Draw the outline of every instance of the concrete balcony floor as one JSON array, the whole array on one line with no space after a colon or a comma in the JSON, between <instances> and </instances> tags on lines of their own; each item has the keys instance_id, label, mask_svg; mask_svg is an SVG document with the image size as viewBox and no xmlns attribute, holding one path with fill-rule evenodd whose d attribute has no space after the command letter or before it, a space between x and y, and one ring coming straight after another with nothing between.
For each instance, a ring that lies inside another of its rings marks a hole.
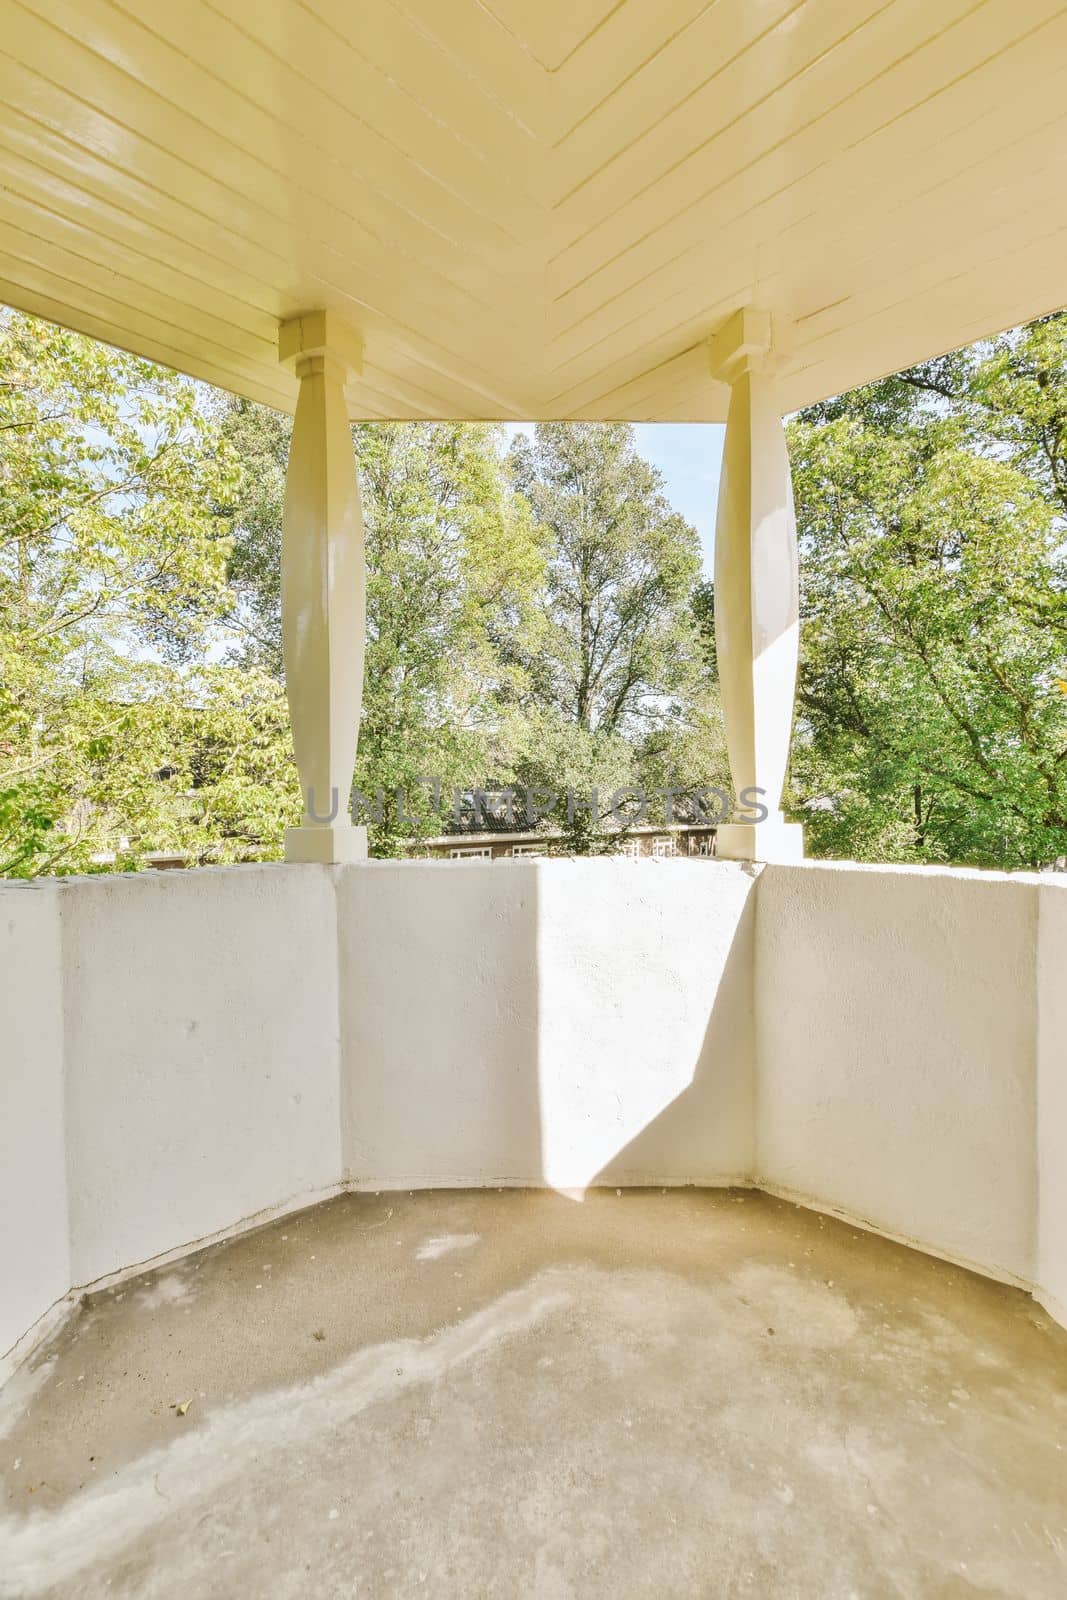
<instances>
[{"instance_id":1,"label":"concrete balcony floor","mask_svg":"<svg viewBox=\"0 0 1067 1600\"><path fill-rule=\"evenodd\" d=\"M0 1593L23 1597L387 1597L756 1596L761 1600L992 1595L1062 1600L1067 1588L1067 1339L1025 1294L751 1190L593 1191L581 1203L548 1191L347 1194L98 1293L4 1393Z\"/></svg>"}]
</instances>

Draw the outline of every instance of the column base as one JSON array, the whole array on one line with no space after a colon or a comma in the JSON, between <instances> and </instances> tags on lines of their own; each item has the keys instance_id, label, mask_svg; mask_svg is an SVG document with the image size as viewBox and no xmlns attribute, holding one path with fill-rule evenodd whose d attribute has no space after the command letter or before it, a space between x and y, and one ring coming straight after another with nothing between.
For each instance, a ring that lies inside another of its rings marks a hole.
<instances>
[{"instance_id":1,"label":"column base","mask_svg":"<svg viewBox=\"0 0 1067 1600\"><path fill-rule=\"evenodd\" d=\"M288 863L344 864L368 859L367 827L341 823L290 827L285 830L284 859Z\"/></svg>"},{"instance_id":2,"label":"column base","mask_svg":"<svg viewBox=\"0 0 1067 1600\"><path fill-rule=\"evenodd\" d=\"M787 863L803 860L804 853L802 824L773 819L761 823L720 825L716 830L715 841L716 856L720 859L741 860L768 863Z\"/></svg>"}]
</instances>

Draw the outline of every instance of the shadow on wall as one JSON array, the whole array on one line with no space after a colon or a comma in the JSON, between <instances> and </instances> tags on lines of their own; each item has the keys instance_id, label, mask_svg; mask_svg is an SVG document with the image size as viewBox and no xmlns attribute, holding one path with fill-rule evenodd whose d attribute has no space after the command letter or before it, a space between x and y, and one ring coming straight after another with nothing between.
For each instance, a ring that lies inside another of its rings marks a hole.
<instances>
[{"instance_id":1,"label":"shadow on wall","mask_svg":"<svg viewBox=\"0 0 1067 1600\"><path fill-rule=\"evenodd\" d=\"M345 1177L372 1189L538 1181L542 1165L538 1073L538 871L523 864L396 862L347 870L337 877L342 1054L342 1147Z\"/></svg>"},{"instance_id":2,"label":"shadow on wall","mask_svg":"<svg viewBox=\"0 0 1067 1600\"><path fill-rule=\"evenodd\" d=\"M746 1178L754 1157L755 1076L753 1022L754 879L740 868L703 863L480 863L382 864L341 875L339 896L344 1154L346 1177L364 1188L544 1183L570 1191L594 1184L722 1183Z\"/></svg>"},{"instance_id":3,"label":"shadow on wall","mask_svg":"<svg viewBox=\"0 0 1067 1600\"><path fill-rule=\"evenodd\" d=\"M755 1149L755 1056L752 981L755 928L755 895L750 893L733 925L733 936L721 968L707 972L699 991L710 1008L691 1081L593 1175L589 1186L640 1186L660 1183L746 1181L752 1174Z\"/></svg>"}]
</instances>

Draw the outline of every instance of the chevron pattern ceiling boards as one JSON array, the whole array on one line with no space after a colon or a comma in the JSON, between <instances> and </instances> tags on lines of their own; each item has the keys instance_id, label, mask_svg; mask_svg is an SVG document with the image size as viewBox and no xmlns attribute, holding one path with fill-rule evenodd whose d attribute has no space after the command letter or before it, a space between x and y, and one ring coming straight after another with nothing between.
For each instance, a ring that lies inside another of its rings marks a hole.
<instances>
[{"instance_id":1,"label":"chevron pattern ceiling boards","mask_svg":"<svg viewBox=\"0 0 1067 1600\"><path fill-rule=\"evenodd\" d=\"M722 420L727 392L708 375L707 335L741 304L765 307L788 332L781 392L790 409L1067 303L1067 4L1046 0L0 0L0 299L276 406L292 407L296 387L275 356L279 318L330 307L363 333L365 369L348 391L352 416Z\"/></svg>"}]
</instances>

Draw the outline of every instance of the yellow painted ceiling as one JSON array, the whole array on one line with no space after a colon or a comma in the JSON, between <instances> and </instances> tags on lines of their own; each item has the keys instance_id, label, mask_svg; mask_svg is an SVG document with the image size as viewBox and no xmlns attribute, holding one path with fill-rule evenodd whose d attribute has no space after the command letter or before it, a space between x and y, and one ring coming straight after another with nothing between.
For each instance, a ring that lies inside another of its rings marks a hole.
<instances>
[{"instance_id":1,"label":"yellow painted ceiling","mask_svg":"<svg viewBox=\"0 0 1067 1600\"><path fill-rule=\"evenodd\" d=\"M721 419L726 392L708 376L707 335L742 303L769 308L784 334L783 399L790 409L1067 303L1067 6L1056 0L217 0L0 0L0 298L272 405L291 406L295 385L276 359L278 319L327 305L363 332L366 365L348 392L353 416Z\"/></svg>"}]
</instances>

